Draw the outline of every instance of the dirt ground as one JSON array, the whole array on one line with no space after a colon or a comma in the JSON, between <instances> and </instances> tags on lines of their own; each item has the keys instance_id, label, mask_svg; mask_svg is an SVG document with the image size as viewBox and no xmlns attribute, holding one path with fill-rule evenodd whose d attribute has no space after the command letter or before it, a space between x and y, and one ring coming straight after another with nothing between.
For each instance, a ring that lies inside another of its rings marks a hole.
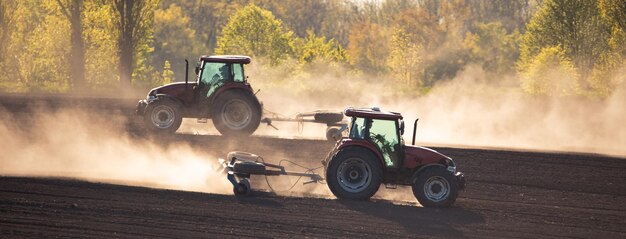
<instances>
[{"instance_id":1,"label":"dirt ground","mask_svg":"<svg viewBox=\"0 0 626 239\"><path fill-rule=\"evenodd\" d=\"M320 197L279 196L265 191L258 191L250 198L237 198L233 196L98 183L65 178L0 177L0 237L13 238L89 237L100 238L126 237L175 238L202 238L249 237L259 238L294 237L310 237L425 238L626 238L626 159L599 155L478 149L435 148L457 160L458 169L466 174L468 185L452 208L444 209L421 208L416 202L406 203L379 196L369 201L346 201ZM260 137L232 140L216 136L179 134L163 139L162 144L188 142L195 148L217 155L225 155L230 149L254 152L268 158L288 158L306 165L316 165L333 145L320 140L301 140ZM398 188L396 193L411 199L411 191L406 188ZM253 186L263 184L262 179L254 178Z\"/></svg>"}]
</instances>

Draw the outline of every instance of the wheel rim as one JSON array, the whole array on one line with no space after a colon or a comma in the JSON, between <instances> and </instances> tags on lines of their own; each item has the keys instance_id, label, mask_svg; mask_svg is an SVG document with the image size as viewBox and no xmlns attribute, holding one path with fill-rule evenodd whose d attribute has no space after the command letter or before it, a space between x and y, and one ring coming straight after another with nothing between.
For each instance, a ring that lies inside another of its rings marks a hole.
<instances>
[{"instance_id":1,"label":"wheel rim","mask_svg":"<svg viewBox=\"0 0 626 239\"><path fill-rule=\"evenodd\" d=\"M440 176L433 176L426 181L424 185L424 193L427 199L434 202L444 201L449 195L450 191L450 186L447 180Z\"/></svg>"},{"instance_id":2,"label":"wheel rim","mask_svg":"<svg viewBox=\"0 0 626 239\"><path fill-rule=\"evenodd\" d=\"M165 129L171 127L173 124L175 120L175 114L174 109L168 106L164 105L159 105L154 108L151 115L151 120L154 126L161 129Z\"/></svg>"},{"instance_id":3,"label":"wheel rim","mask_svg":"<svg viewBox=\"0 0 626 239\"><path fill-rule=\"evenodd\" d=\"M221 116L226 126L231 129L240 130L246 127L251 121L252 110L250 106L244 101L239 99L234 99L227 102L222 109Z\"/></svg>"},{"instance_id":4,"label":"wheel rim","mask_svg":"<svg viewBox=\"0 0 626 239\"><path fill-rule=\"evenodd\" d=\"M339 165L337 172L337 179L341 188L347 192L356 193L363 191L366 187L370 185L372 176L371 168L363 159L359 158L349 158Z\"/></svg>"}]
</instances>

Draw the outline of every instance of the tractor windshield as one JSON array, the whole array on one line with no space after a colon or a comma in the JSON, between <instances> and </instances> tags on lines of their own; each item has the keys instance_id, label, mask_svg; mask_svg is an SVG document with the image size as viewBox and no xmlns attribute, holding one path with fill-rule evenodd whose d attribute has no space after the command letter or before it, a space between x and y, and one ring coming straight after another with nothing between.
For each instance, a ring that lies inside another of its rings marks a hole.
<instances>
[{"instance_id":1,"label":"tractor windshield","mask_svg":"<svg viewBox=\"0 0 626 239\"><path fill-rule=\"evenodd\" d=\"M202 74L200 78L200 84L203 88L207 88L208 90L206 94L207 97L211 96L215 91L217 89L223 85L231 79L230 66L229 64L225 63L206 62L202 69Z\"/></svg>"},{"instance_id":2,"label":"tractor windshield","mask_svg":"<svg viewBox=\"0 0 626 239\"><path fill-rule=\"evenodd\" d=\"M398 128L397 121L393 120L372 119L371 126L369 132L370 141L378 147L382 154L387 167L397 167L399 154L398 154L400 139L399 141Z\"/></svg>"}]
</instances>

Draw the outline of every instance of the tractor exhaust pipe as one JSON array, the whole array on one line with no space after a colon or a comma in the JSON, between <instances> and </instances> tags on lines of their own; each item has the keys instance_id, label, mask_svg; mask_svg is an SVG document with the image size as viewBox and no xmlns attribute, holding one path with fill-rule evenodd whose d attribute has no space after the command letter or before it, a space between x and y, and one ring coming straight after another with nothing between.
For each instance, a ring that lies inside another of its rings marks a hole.
<instances>
[{"instance_id":1,"label":"tractor exhaust pipe","mask_svg":"<svg viewBox=\"0 0 626 239\"><path fill-rule=\"evenodd\" d=\"M188 64L189 66L188 62L189 63L187 59L185 59L186 64L185 67L185 84L187 88L188 82Z\"/></svg>"},{"instance_id":2,"label":"tractor exhaust pipe","mask_svg":"<svg viewBox=\"0 0 626 239\"><path fill-rule=\"evenodd\" d=\"M414 123L414 127L412 139L412 145L415 145L416 133L417 123L419 119L420 118L417 118Z\"/></svg>"}]
</instances>

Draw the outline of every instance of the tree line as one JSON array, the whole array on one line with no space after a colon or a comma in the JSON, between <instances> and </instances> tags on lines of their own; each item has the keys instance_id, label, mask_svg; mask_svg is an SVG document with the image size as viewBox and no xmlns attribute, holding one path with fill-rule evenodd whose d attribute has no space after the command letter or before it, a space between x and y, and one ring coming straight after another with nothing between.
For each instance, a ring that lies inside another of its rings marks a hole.
<instances>
[{"instance_id":1,"label":"tree line","mask_svg":"<svg viewBox=\"0 0 626 239\"><path fill-rule=\"evenodd\" d=\"M33 0L0 0L0 90L12 92L87 92L108 93L144 89L184 78L183 60L211 54L245 54L253 56L267 68L289 65L289 71L306 71L308 65L321 63L341 66L350 71L369 75L405 94L424 94L438 82L451 79L470 64L485 69L487 80L497 82L502 75L515 75L519 80L520 89L530 94L545 95L581 95L591 97L607 97L624 81L626 48L626 2L619 0L588 1L584 0L394 0L379 1L299 0L272 1L262 0L226 0L206 1L184 0L96 0L92 1L74 0L37 1Z\"/></svg>"}]
</instances>

